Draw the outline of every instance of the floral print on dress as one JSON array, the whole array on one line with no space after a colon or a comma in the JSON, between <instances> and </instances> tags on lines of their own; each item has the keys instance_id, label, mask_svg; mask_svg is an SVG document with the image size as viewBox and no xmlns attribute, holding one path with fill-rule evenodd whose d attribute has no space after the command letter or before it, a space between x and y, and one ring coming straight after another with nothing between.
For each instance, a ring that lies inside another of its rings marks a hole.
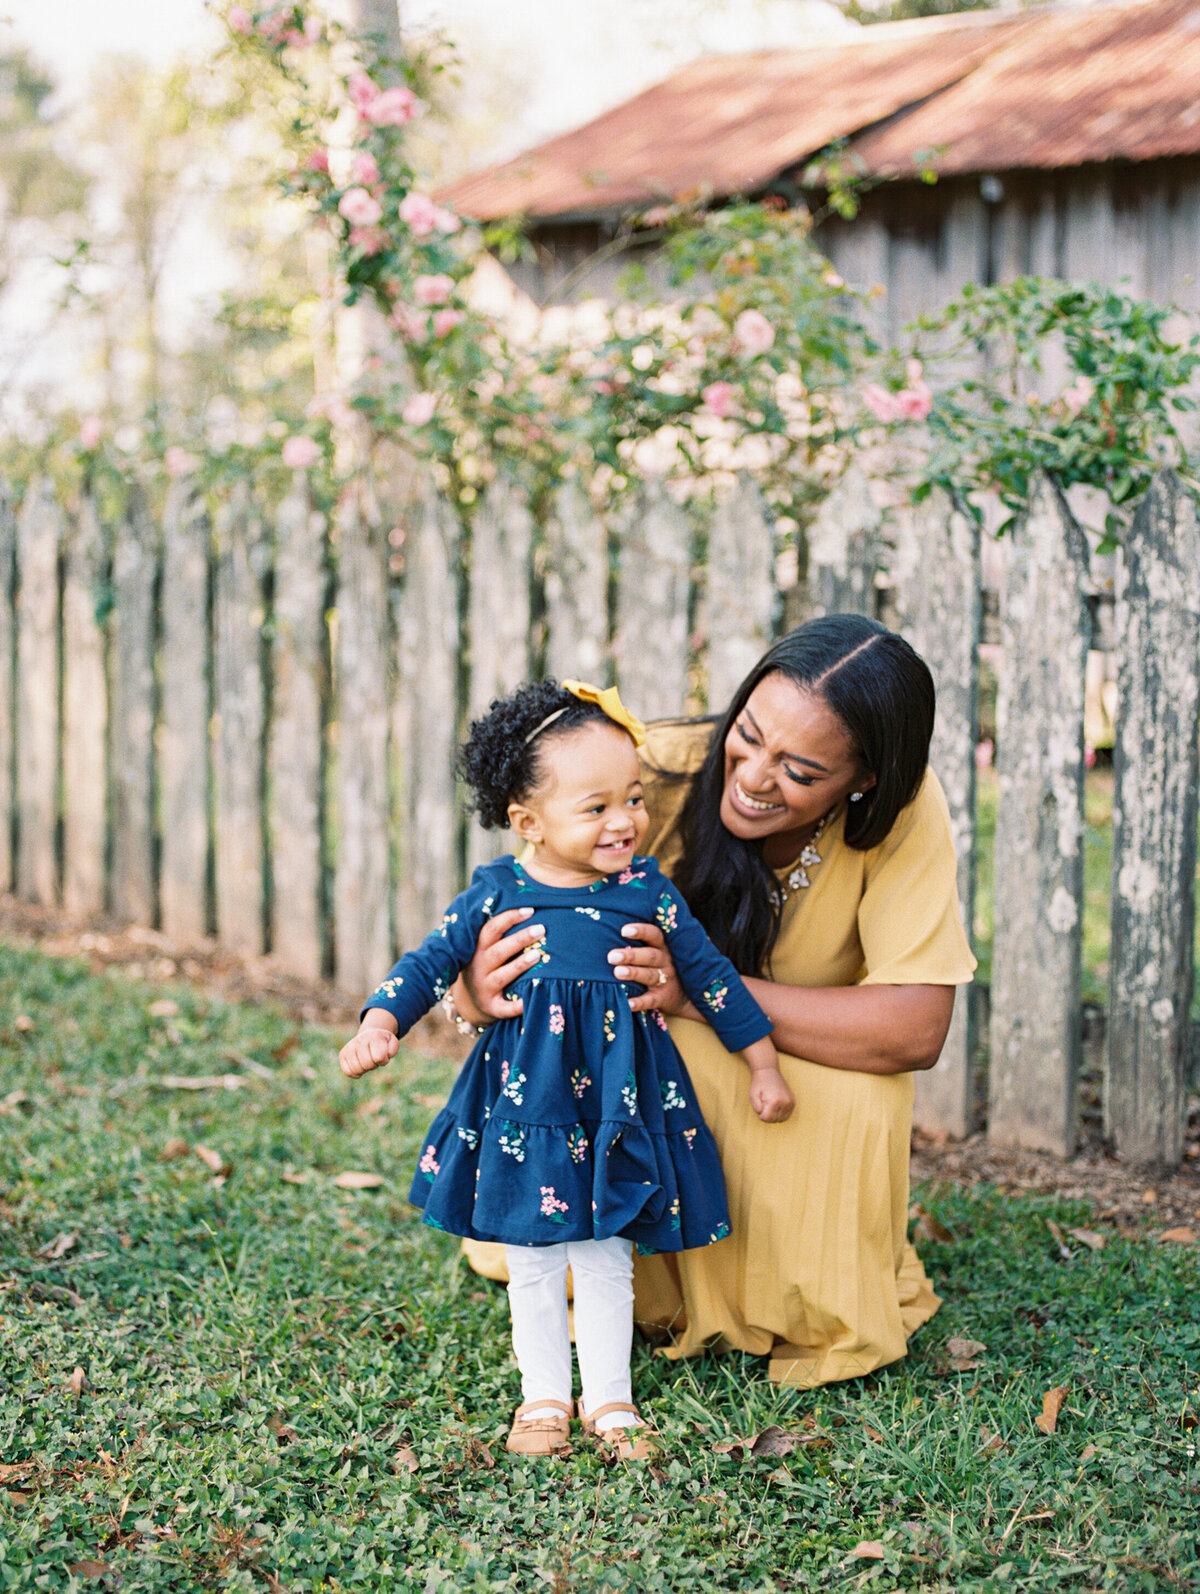
<instances>
[{"instance_id":1,"label":"floral print on dress","mask_svg":"<svg viewBox=\"0 0 1200 1594\"><path fill-rule=\"evenodd\" d=\"M631 1070L627 1074L625 1082L620 1093L621 1100L631 1117L636 1117L638 1105L638 1097L635 1073Z\"/></svg>"},{"instance_id":2,"label":"floral print on dress","mask_svg":"<svg viewBox=\"0 0 1200 1594\"><path fill-rule=\"evenodd\" d=\"M689 1151L693 1151L696 1138L697 1132L696 1128L689 1128L683 1132L683 1137Z\"/></svg>"},{"instance_id":3,"label":"floral print on dress","mask_svg":"<svg viewBox=\"0 0 1200 1594\"><path fill-rule=\"evenodd\" d=\"M636 871L631 864L617 876L617 883L623 886L634 885L637 881L646 881L646 871Z\"/></svg>"},{"instance_id":4,"label":"floral print on dress","mask_svg":"<svg viewBox=\"0 0 1200 1594\"><path fill-rule=\"evenodd\" d=\"M404 984L403 976L387 978L379 985L368 1000L367 1006L371 1006L376 996L386 999L395 999L399 990Z\"/></svg>"},{"instance_id":5,"label":"floral print on dress","mask_svg":"<svg viewBox=\"0 0 1200 1594\"><path fill-rule=\"evenodd\" d=\"M423 1152L418 1165L419 1171L431 1183L440 1171L440 1165L436 1157L436 1146L431 1143L426 1146Z\"/></svg>"},{"instance_id":6,"label":"floral print on dress","mask_svg":"<svg viewBox=\"0 0 1200 1594\"><path fill-rule=\"evenodd\" d=\"M466 1128L460 1125L457 1129L457 1137L466 1144L468 1150L474 1151L479 1143L480 1137L478 1132L473 1129Z\"/></svg>"},{"instance_id":7,"label":"floral print on dress","mask_svg":"<svg viewBox=\"0 0 1200 1594\"><path fill-rule=\"evenodd\" d=\"M583 1070L577 1069L571 1072L570 1078L572 1093L577 1100L582 1098L585 1093L592 1085L591 1077Z\"/></svg>"},{"instance_id":8,"label":"floral print on dress","mask_svg":"<svg viewBox=\"0 0 1200 1594\"><path fill-rule=\"evenodd\" d=\"M709 1243L716 1243L728 1237L731 1231L730 1226L727 1222L721 1220L710 1234Z\"/></svg>"},{"instance_id":9,"label":"floral print on dress","mask_svg":"<svg viewBox=\"0 0 1200 1594\"><path fill-rule=\"evenodd\" d=\"M677 1082L673 1080L661 1080L660 1085L660 1091L664 1110L681 1109L687 1106L684 1097L680 1094Z\"/></svg>"},{"instance_id":10,"label":"floral print on dress","mask_svg":"<svg viewBox=\"0 0 1200 1594\"><path fill-rule=\"evenodd\" d=\"M586 1158L589 1144L587 1135L582 1126L576 1126L569 1131L567 1138L568 1151L572 1162L578 1164L584 1162Z\"/></svg>"},{"instance_id":11,"label":"floral print on dress","mask_svg":"<svg viewBox=\"0 0 1200 1594\"><path fill-rule=\"evenodd\" d=\"M512 1120L502 1120L498 1143L502 1151L511 1156L519 1163L523 1163L526 1156L524 1131L520 1124Z\"/></svg>"},{"instance_id":12,"label":"floral print on dress","mask_svg":"<svg viewBox=\"0 0 1200 1594\"><path fill-rule=\"evenodd\" d=\"M680 1215L680 1200L678 1196L672 1201L669 1211L669 1225L672 1232L679 1232L681 1226Z\"/></svg>"},{"instance_id":13,"label":"floral print on dress","mask_svg":"<svg viewBox=\"0 0 1200 1594\"><path fill-rule=\"evenodd\" d=\"M443 939L447 939L448 928L459 921L457 913L447 913L443 917L439 933Z\"/></svg>"},{"instance_id":14,"label":"floral print on dress","mask_svg":"<svg viewBox=\"0 0 1200 1594\"><path fill-rule=\"evenodd\" d=\"M523 1105L524 1097L523 1088L526 1083L526 1075L522 1072L512 1073L509 1061L503 1061L501 1069L502 1090L501 1095L509 1099L517 1106Z\"/></svg>"},{"instance_id":15,"label":"floral print on dress","mask_svg":"<svg viewBox=\"0 0 1200 1594\"><path fill-rule=\"evenodd\" d=\"M590 918L599 923L602 917L599 910L591 907L575 905L574 911Z\"/></svg>"},{"instance_id":16,"label":"floral print on dress","mask_svg":"<svg viewBox=\"0 0 1200 1594\"><path fill-rule=\"evenodd\" d=\"M549 1008L549 1032L556 1037L563 1034L565 1027L565 1021L562 1007L557 1004L551 1004Z\"/></svg>"},{"instance_id":17,"label":"floral print on dress","mask_svg":"<svg viewBox=\"0 0 1200 1594\"><path fill-rule=\"evenodd\" d=\"M566 1221L563 1215L569 1211L569 1204L557 1198L555 1188L551 1186L545 1187L540 1187L541 1201L540 1211L542 1216L546 1217L552 1222L561 1224Z\"/></svg>"},{"instance_id":18,"label":"floral print on dress","mask_svg":"<svg viewBox=\"0 0 1200 1594\"><path fill-rule=\"evenodd\" d=\"M702 996L705 1003L712 1012L719 1012L723 1010L725 1003L725 998L728 993L728 987L719 978L712 981L703 991Z\"/></svg>"},{"instance_id":19,"label":"floral print on dress","mask_svg":"<svg viewBox=\"0 0 1200 1594\"><path fill-rule=\"evenodd\" d=\"M678 914L677 905L665 892L659 899L655 909L654 918L657 925L667 934L674 932L678 927Z\"/></svg>"},{"instance_id":20,"label":"floral print on dress","mask_svg":"<svg viewBox=\"0 0 1200 1594\"><path fill-rule=\"evenodd\" d=\"M610 1043L615 1040L616 1036L615 1025L615 1012L611 1009L606 1009L604 1014L603 1025L604 1036L606 1043Z\"/></svg>"}]
</instances>

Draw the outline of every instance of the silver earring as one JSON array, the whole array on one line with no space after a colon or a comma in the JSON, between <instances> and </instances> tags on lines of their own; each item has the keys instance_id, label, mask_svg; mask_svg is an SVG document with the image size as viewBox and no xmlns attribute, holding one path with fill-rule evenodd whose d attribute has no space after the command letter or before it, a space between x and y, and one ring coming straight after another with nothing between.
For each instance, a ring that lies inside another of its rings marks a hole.
<instances>
[{"instance_id":1,"label":"silver earring","mask_svg":"<svg viewBox=\"0 0 1200 1594\"><path fill-rule=\"evenodd\" d=\"M861 791L857 791L849 794L849 802L858 802L862 800L864 793Z\"/></svg>"}]
</instances>

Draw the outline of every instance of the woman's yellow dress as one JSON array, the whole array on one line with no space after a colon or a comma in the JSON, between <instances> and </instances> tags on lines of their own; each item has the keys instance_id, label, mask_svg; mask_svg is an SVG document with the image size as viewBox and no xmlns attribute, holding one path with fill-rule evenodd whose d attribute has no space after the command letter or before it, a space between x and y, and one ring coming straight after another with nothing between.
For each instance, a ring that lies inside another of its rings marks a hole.
<instances>
[{"instance_id":1,"label":"woman's yellow dress","mask_svg":"<svg viewBox=\"0 0 1200 1594\"><path fill-rule=\"evenodd\" d=\"M909 1337L941 1304L906 1236L913 1083L911 1074L880 1075L829 1068L781 1053L781 1066L797 1100L792 1117L783 1125L761 1124L749 1104L747 1071L703 1023L674 1018L669 1023L720 1149L732 1221L732 1235L716 1245L675 1255L637 1258L635 1317L649 1329L671 1330L665 1354L675 1357L731 1348L768 1356L771 1379L809 1387L860 1375L903 1357ZM789 894L767 976L778 983L825 987L865 984L963 984L975 966L963 929L956 892L956 861L944 795L932 771L881 846L864 853L844 845L845 805L832 815L818 848L822 862L809 870L811 886ZM678 856L677 818L687 787L655 772L695 770L704 755L709 726L654 726L643 755L652 825L648 846L669 874ZM492 1278L504 1278L503 1247L464 1242L472 1267Z\"/></svg>"}]
</instances>

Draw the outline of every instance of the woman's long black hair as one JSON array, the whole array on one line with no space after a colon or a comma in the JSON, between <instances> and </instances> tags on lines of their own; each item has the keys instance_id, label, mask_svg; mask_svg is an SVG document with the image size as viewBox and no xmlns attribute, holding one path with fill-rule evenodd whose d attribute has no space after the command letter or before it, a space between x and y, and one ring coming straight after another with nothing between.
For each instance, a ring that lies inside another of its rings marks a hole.
<instances>
[{"instance_id":1,"label":"woman's long black hair","mask_svg":"<svg viewBox=\"0 0 1200 1594\"><path fill-rule=\"evenodd\" d=\"M764 970L778 932L780 912L774 875L763 859L761 844L735 837L724 827L719 813L724 784L725 739L761 679L776 672L823 699L845 729L861 775L875 775L875 784L846 812L845 843L861 851L875 847L888 835L900 811L915 798L924 776L934 721L935 693L929 668L905 640L869 617L838 613L809 621L775 642L742 683L725 714L716 725L706 760L694 777L680 817L682 856L674 880L714 942L743 974L756 975Z\"/></svg>"}]
</instances>

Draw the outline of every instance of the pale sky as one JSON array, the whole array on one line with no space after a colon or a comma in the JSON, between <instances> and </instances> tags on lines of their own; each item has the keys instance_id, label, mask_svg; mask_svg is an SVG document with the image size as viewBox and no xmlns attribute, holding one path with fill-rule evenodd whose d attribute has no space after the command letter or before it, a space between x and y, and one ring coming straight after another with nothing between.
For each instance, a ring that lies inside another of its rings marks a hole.
<instances>
[{"instance_id":1,"label":"pale sky","mask_svg":"<svg viewBox=\"0 0 1200 1594\"><path fill-rule=\"evenodd\" d=\"M852 27L827 0L401 0L405 26L441 28L451 39L492 41L534 67L535 87L499 153L508 153L586 120L702 53L802 44L816 32ZM104 53L136 54L162 66L182 51L202 50L219 39L221 29L200 0L0 0L0 44L25 43L53 72L68 100L79 93Z\"/></svg>"}]
</instances>

